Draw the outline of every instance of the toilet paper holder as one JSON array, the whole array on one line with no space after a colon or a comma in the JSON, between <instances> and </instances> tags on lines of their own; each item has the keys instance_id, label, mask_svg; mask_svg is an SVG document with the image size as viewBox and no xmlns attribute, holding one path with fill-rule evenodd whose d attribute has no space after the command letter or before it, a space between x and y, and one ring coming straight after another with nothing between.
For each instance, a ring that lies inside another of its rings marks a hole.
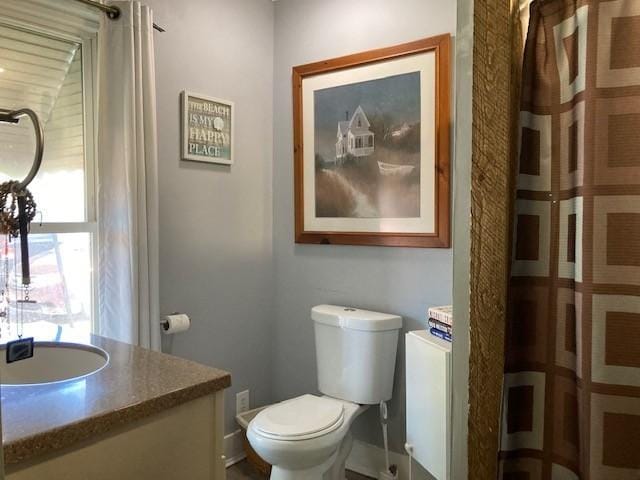
<instances>
[{"instance_id":1,"label":"toilet paper holder","mask_svg":"<svg viewBox=\"0 0 640 480\"><path fill-rule=\"evenodd\" d=\"M169 329L169 322L166 318L167 316L164 317L160 319L160 324L163 330L166 331ZM177 315L182 314L182 312L173 312L168 315ZM191 322L192 321L188 322L191 323Z\"/></svg>"}]
</instances>

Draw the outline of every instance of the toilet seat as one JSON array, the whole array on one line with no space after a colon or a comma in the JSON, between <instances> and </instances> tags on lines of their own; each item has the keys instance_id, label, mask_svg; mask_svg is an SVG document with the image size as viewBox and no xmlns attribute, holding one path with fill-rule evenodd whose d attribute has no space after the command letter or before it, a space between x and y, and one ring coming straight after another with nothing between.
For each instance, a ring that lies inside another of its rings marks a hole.
<instances>
[{"instance_id":1,"label":"toilet seat","mask_svg":"<svg viewBox=\"0 0 640 480\"><path fill-rule=\"evenodd\" d=\"M344 423L344 406L342 402L329 398L307 394L272 406L260 412L252 422L255 429L261 436L277 440L298 441L319 437L327 434L339 428Z\"/></svg>"}]
</instances>

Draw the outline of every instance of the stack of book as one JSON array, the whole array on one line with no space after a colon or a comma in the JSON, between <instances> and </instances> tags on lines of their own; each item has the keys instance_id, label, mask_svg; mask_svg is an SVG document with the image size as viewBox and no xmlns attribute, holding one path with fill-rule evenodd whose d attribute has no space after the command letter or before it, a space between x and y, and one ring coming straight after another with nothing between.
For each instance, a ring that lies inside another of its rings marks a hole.
<instances>
[{"instance_id":1,"label":"stack of book","mask_svg":"<svg viewBox=\"0 0 640 480\"><path fill-rule=\"evenodd\" d=\"M453 320L452 315L452 306L442 306L440 307L433 307L428 309L428 329L432 335L449 342L452 342L452 324Z\"/></svg>"}]
</instances>

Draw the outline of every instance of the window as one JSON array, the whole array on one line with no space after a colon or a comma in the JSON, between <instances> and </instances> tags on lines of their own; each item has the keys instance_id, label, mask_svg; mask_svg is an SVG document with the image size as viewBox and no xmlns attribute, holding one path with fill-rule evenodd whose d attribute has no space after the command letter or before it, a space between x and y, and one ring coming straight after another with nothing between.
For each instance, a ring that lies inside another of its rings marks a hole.
<instances>
[{"instance_id":1,"label":"window","mask_svg":"<svg viewBox=\"0 0 640 480\"><path fill-rule=\"evenodd\" d=\"M37 214L31 225L29 248L31 272L30 298L33 302L16 308L15 299L24 297L20 274L21 270L19 240L14 240L9 246L9 313L12 325L8 331L6 324L2 325L2 342L15 338L17 334L16 320L21 315L25 335L49 340L58 338L75 341L86 341L95 326L96 223L93 112L93 96L94 74L93 63L94 41L88 40L75 42L0 24L0 108L30 108L35 110L44 126L45 148L41 169L29 187L37 204ZM33 161L34 137L31 125L26 120L17 125L0 124L0 182L24 178ZM1 238L0 243L4 249L5 238Z\"/></svg>"}]
</instances>

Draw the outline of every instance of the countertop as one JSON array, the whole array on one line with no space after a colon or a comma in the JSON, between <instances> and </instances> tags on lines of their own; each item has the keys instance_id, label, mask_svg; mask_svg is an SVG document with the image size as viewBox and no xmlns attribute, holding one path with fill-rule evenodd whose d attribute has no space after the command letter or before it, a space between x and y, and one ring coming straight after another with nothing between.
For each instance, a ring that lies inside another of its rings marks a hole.
<instances>
[{"instance_id":1,"label":"countertop","mask_svg":"<svg viewBox=\"0 0 640 480\"><path fill-rule=\"evenodd\" d=\"M108 365L96 373L80 379L49 384L1 387L3 443L5 464L15 464L42 454L67 447L134 421L229 387L231 383L230 373L184 359L92 335L90 343L105 350L111 356Z\"/></svg>"}]
</instances>

